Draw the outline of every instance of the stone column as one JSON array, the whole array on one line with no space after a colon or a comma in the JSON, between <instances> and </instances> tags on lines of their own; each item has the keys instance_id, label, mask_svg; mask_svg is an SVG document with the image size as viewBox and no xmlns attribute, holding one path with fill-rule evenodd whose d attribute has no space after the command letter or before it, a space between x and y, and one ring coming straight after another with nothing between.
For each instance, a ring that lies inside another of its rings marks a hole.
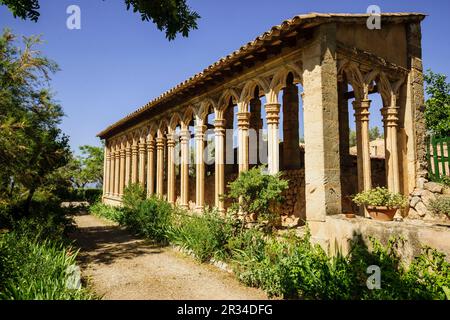
<instances>
[{"instance_id":1,"label":"stone column","mask_svg":"<svg viewBox=\"0 0 450 320\"><path fill-rule=\"evenodd\" d=\"M292 83L286 86L283 91L283 169L296 169L300 167L299 129L299 96L298 87Z\"/></svg>"},{"instance_id":2,"label":"stone column","mask_svg":"<svg viewBox=\"0 0 450 320\"><path fill-rule=\"evenodd\" d=\"M413 191L415 187L419 185L422 179L427 177L428 171L428 164L426 154L426 143L427 133L424 114L425 107L424 96L424 86L421 37L421 27L420 22L409 23L406 29L408 49L407 55L408 69L409 69L404 96L406 101L400 105L405 108L404 123L404 138L399 141L407 141L402 148L406 158L403 163L403 176L404 190L406 194Z\"/></svg>"},{"instance_id":3,"label":"stone column","mask_svg":"<svg viewBox=\"0 0 450 320\"><path fill-rule=\"evenodd\" d=\"M259 164L260 162L258 158L259 156L260 142L259 137L260 139L260 132L263 127L263 124L261 116L261 102L258 96L258 98L251 99L250 104L250 115L249 126L252 131L257 135L253 137L249 136L249 138L256 139L250 141L249 146L249 155L250 167L254 166Z\"/></svg>"},{"instance_id":4,"label":"stone column","mask_svg":"<svg viewBox=\"0 0 450 320\"><path fill-rule=\"evenodd\" d=\"M371 167L370 148L369 125L369 117L370 113L369 111L371 100L365 99L360 100L362 101L355 100L353 104L355 112L356 126L357 150L358 176L358 181L359 191L365 191L371 189Z\"/></svg>"},{"instance_id":5,"label":"stone column","mask_svg":"<svg viewBox=\"0 0 450 320\"><path fill-rule=\"evenodd\" d=\"M175 160L174 156L175 143L174 134L175 133L171 132L167 134L167 177L168 175L167 182L167 201L172 204L175 204L175 184L176 180L175 171Z\"/></svg>"},{"instance_id":6,"label":"stone column","mask_svg":"<svg viewBox=\"0 0 450 320\"><path fill-rule=\"evenodd\" d=\"M225 143L225 120L216 118L215 123L215 186L215 205L220 213L225 211L223 202L220 197L225 194L225 170L224 166L225 162L225 155L224 151Z\"/></svg>"},{"instance_id":7,"label":"stone column","mask_svg":"<svg viewBox=\"0 0 450 320\"><path fill-rule=\"evenodd\" d=\"M189 144L191 135L187 125L182 124L181 132L180 133L181 153L180 176L180 185L181 207L188 209L189 205L189 164L190 160L189 153Z\"/></svg>"},{"instance_id":8,"label":"stone column","mask_svg":"<svg viewBox=\"0 0 450 320\"><path fill-rule=\"evenodd\" d=\"M131 156L132 152L131 150L131 146L129 142L127 142L126 151L125 170L125 185L126 187L129 186L130 182L131 170Z\"/></svg>"},{"instance_id":9,"label":"stone column","mask_svg":"<svg viewBox=\"0 0 450 320\"><path fill-rule=\"evenodd\" d=\"M396 100L394 97L392 100L391 106L382 108L381 110L385 127L385 156L386 178L388 189L393 192L400 193L400 178L399 169L398 146L398 139L397 134L399 117L398 119L398 109L399 109L396 105Z\"/></svg>"},{"instance_id":10,"label":"stone column","mask_svg":"<svg viewBox=\"0 0 450 320\"><path fill-rule=\"evenodd\" d=\"M195 139L196 153L195 157L196 163L196 209L200 211L204 209L204 189L205 171L203 155L204 149L204 136L206 128L204 124L204 120L198 117L197 117L196 121L195 132Z\"/></svg>"},{"instance_id":11,"label":"stone column","mask_svg":"<svg viewBox=\"0 0 450 320\"><path fill-rule=\"evenodd\" d=\"M163 198L164 186L163 187L164 179L164 156L165 140L163 137L159 137L156 139L157 155L157 159L156 180L157 178L156 185L156 191L157 195L161 198Z\"/></svg>"},{"instance_id":12,"label":"stone column","mask_svg":"<svg viewBox=\"0 0 450 320\"><path fill-rule=\"evenodd\" d=\"M114 155L115 170L114 179L114 195L115 197L119 197L119 185L120 167L120 151L118 146L116 146L116 149Z\"/></svg>"},{"instance_id":13,"label":"stone column","mask_svg":"<svg viewBox=\"0 0 450 320\"><path fill-rule=\"evenodd\" d=\"M110 155L111 151L109 147L105 143L104 156L104 166L103 185L103 196L109 196L109 181L110 171L111 157Z\"/></svg>"},{"instance_id":14,"label":"stone column","mask_svg":"<svg viewBox=\"0 0 450 320\"><path fill-rule=\"evenodd\" d=\"M144 187L145 189L145 168L146 164L145 160L146 150L146 144L144 140L142 140L139 144L138 148L139 152L139 171L138 175L139 183L143 189Z\"/></svg>"},{"instance_id":15,"label":"stone column","mask_svg":"<svg viewBox=\"0 0 450 320\"><path fill-rule=\"evenodd\" d=\"M111 160L110 171L108 182L108 187L109 193L108 191L109 196L113 197L114 195L114 178L115 170L114 166L115 160L115 153L114 148L115 147L111 146L110 156Z\"/></svg>"},{"instance_id":16,"label":"stone column","mask_svg":"<svg viewBox=\"0 0 450 320\"><path fill-rule=\"evenodd\" d=\"M122 149L120 151L120 175L119 180L120 178L119 187L119 194L121 198L123 195L125 183L125 157L126 159L125 149L123 146Z\"/></svg>"},{"instance_id":17,"label":"stone column","mask_svg":"<svg viewBox=\"0 0 450 320\"><path fill-rule=\"evenodd\" d=\"M133 141L133 144L131 148L132 157L131 166L131 183L134 184L138 182L138 159L139 149L137 141Z\"/></svg>"},{"instance_id":18,"label":"stone column","mask_svg":"<svg viewBox=\"0 0 450 320\"><path fill-rule=\"evenodd\" d=\"M317 232L315 228L320 226L326 219L326 215L338 214L342 213L341 204L339 137L337 84L336 37L336 24L327 24L319 27L315 41L304 50L303 57L304 116L305 134L305 180L306 216L311 225L313 234Z\"/></svg>"},{"instance_id":19,"label":"stone column","mask_svg":"<svg viewBox=\"0 0 450 320\"><path fill-rule=\"evenodd\" d=\"M268 170L270 174L275 174L279 172L279 119L280 103L267 103L265 106L266 112L267 124L268 138Z\"/></svg>"},{"instance_id":20,"label":"stone column","mask_svg":"<svg viewBox=\"0 0 450 320\"><path fill-rule=\"evenodd\" d=\"M238 124L238 153L239 169L239 173L243 172L248 170L249 166L248 151L249 151L248 142L249 117L250 116L249 112L238 112L237 116Z\"/></svg>"},{"instance_id":21,"label":"stone column","mask_svg":"<svg viewBox=\"0 0 450 320\"><path fill-rule=\"evenodd\" d=\"M155 142L153 138L149 138L147 141L147 197L149 197L154 194L154 183L155 179L154 158Z\"/></svg>"}]
</instances>

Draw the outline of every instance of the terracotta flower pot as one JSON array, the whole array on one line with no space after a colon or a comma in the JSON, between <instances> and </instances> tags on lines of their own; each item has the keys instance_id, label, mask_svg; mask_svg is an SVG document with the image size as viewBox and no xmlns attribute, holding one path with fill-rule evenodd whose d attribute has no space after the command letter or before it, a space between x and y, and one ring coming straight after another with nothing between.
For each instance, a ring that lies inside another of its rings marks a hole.
<instances>
[{"instance_id":1,"label":"terracotta flower pot","mask_svg":"<svg viewBox=\"0 0 450 320\"><path fill-rule=\"evenodd\" d=\"M366 208L369 214L374 220L381 221L393 221L394 219L395 213L397 212L398 208L390 208L383 206L366 206Z\"/></svg>"}]
</instances>

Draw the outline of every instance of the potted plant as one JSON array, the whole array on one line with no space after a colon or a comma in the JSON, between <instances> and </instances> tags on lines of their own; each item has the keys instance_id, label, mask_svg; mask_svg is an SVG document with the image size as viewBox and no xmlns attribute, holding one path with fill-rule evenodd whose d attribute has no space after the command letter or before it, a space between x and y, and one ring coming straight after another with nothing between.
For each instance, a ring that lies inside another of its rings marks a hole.
<instances>
[{"instance_id":1,"label":"potted plant","mask_svg":"<svg viewBox=\"0 0 450 320\"><path fill-rule=\"evenodd\" d=\"M352 198L353 202L360 206L365 206L369 214L374 220L385 221L392 221L397 210L406 207L408 203L407 197L401 194L397 193L390 192L387 188L381 187L376 187L376 188L369 190L357 194Z\"/></svg>"}]
</instances>

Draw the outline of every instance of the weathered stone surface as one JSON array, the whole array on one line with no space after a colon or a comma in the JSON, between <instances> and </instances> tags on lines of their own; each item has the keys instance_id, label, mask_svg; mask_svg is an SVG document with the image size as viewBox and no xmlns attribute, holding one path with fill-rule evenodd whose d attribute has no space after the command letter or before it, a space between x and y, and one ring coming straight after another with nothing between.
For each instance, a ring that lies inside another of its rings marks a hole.
<instances>
[{"instance_id":1,"label":"weathered stone surface","mask_svg":"<svg viewBox=\"0 0 450 320\"><path fill-rule=\"evenodd\" d=\"M430 191L434 193L442 193L443 187L443 185L438 183L432 182L427 182L429 183L425 183L424 186L425 189Z\"/></svg>"},{"instance_id":2,"label":"weathered stone surface","mask_svg":"<svg viewBox=\"0 0 450 320\"><path fill-rule=\"evenodd\" d=\"M421 198L417 196L416 196L412 197L412 198L410 202L410 206L414 208L415 207L417 203L421 201Z\"/></svg>"},{"instance_id":3,"label":"weathered stone surface","mask_svg":"<svg viewBox=\"0 0 450 320\"><path fill-rule=\"evenodd\" d=\"M420 215L418 213L414 208L410 208L408 214L407 218L410 219L420 219Z\"/></svg>"},{"instance_id":4,"label":"weathered stone surface","mask_svg":"<svg viewBox=\"0 0 450 320\"><path fill-rule=\"evenodd\" d=\"M436 199L436 198L435 194L428 190L424 190L421 197L423 203L427 206L429 206L430 202Z\"/></svg>"},{"instance_id":5,"label":"weathered stone surface","mask_svg":"<svg viewBox=\"0 0 450 320\"><path fill-rule=\"evenodd\" d=\"M423 217L430 213L429 211L423 202L418 202L415 207L415 211L417 211L418 215L421 217Z\"/></svg>"},{"instance_id":6,"label":"weathered stone surface","mask_svg":"<svg viewBox=\"0 0 450 320\"><path fill-rule=\"evenodd\" d=\"M424 189L425 183L429 182L428 181L427 179L420 177L422 178L418 178L417 181L417 187L420 189Z\"/></svg>"},{"instance_id":7,"label":"weathered stone surface","mask_svg":"<svg viewBox=\"0 0 450 320\"><path fill-rule=\"evenodd\" d=\"M424 191L425 190L421 189L418 188L414 190L411 194L413 196L418 196L418 197L422 196L422 195Z\"/></svg>"}]
</instances>

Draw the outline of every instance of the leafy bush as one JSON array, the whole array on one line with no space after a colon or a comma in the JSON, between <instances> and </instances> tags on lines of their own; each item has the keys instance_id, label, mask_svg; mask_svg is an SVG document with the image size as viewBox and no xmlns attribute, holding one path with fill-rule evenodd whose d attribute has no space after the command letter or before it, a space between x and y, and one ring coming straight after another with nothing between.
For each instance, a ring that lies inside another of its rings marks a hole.
<instances>
[{"instance_id":1,"label":"leafy bush","mask_svg":"<svg viewBox=\"0 0 450 320\"><path fill-rule=\"evenodd\" d=\"M407 204L407 197L401 194L390 192L387 188L381 187L377 187L373 189L359 193L353 197L353 201L358 205L381 206L385 206L391 208L404 208Z\"/></svg>"},{"instance_id":2,"label":"leafy bush","mask_svg":"<svg viewBox=\"0 0 450 320\"><path fill-rule=\"evenodd\" d=\"M68 273L68 268L75 265L76 254L69 251L61 242L46 240L41 240L37 237L32 236L28 225L21 225L21 227L17 226L15 230L2 235L0 235L0 299L29 300L90 299L95 298L85 289L70 289L67 287Z\"/></svg>"},{"instance_id":3,"label":"leafy bush","mask_svg":"<svg viewBox=\"0 0 450 320\"><path fill-rule=\"evenodd\" d=\"M237 212L240 208L246 215L253 214L260 220L268 220L271 225L280 217L276 210L276 205L283 201L281 193L288 188L288 182L280 178L280 174L272 175L263 173L264 167L255 167L245 172L242 172L237 179L229 184L229 193L225 196L233 201L231 209Z\"/></svg>"},{"instance_id":4,"label":"leafy bush","mask_svg":"<svg viewBox=\"0 0 450 320\"><path fill-rule=\"evenodd\" d=\"M443 176L445 175L441 176L440 180L439 182L443 184L444 184L445 187L450 188L450 177L448 176Z\"/></svg>"},{"instance_id":5,"label":"leafy bush","mask_svg":"<svg viewBox=\"0 0 450 320\"><path fill-rule=\"evenodd\" d=\"M444 214L448 216L450 216L450 196L439 196L435 199L429 202L429 208L436 214Z\"/></svg>"},{"instance_id":6,"label":"leafy bush","mask_svg":"<svg viewBox=\"0 0 450 320\"><path fill-rule=\"evenodd\" d=\"M250 230L241 235L241 246L234 250L233 259L236 273L241 281L248 285L261 288L267 292L269 296L279 296L285 298L324 299L336 299L340 300L359 299L445 299L445 290L450 286L450 264L445 261L445 255L426 247L407 269L402 263L397 249L400 244L400 239L391 239L385 247L373 238L371 251L361 243L355 243L349 255L345 256L338 254L330 258L319 246L310 244L309 234L299 237L291 233L280 238L264 235L260 231ZM368 290L366 283L368 277L366 270L371 265L379 266L382 273L380 289Z\"/></svg>"},{"instance_id":7,"label":"leafy bush","mask_svg":"<svg viewBox=\"0 0 450 320\"><path fill-rule=\"evenodd\" d=\"M135 205L133 209L125 209L121 223L127 226L131 230L137 234L154 240L163 243L167 242L168 232L171 225L172 206L167 202L160 199L155 196L148 199L138 201L137 205Z\"/></svg>"},{"instance_id":8,"label":"leafy bush","mask_svg":"<svg viewBox=\"0 0 450 320\"><path fill-rule=\"evenodd\" d=\"M103 204L103 203L98 202L98 203L93 204L89 209L92 214L96 216L108 219L114 221L118 223L122 223L123 221L124 212L122 208L115 207Z\"/></svg>"},{"instance_id":9,"label":"leafy bush","mask_svg":"<svg viewBox=\"0 0 450 320\"><path fill-rule=\"evenodd\" d=\"M132 210L138 208L142 201L146 200L146 194L144 188L139 184L131 184L124 189L124 193L122 198L122 202L125 209Z\"/></svg>"},{"instance_id":10,"label":"leafy bush","mask_svg":"<svg viewBox=\"0 0 450 320\"><path fill-rule=\"evenodd\" d=\"M177 244L187 249L192 250L196 257L203 262L215 257L223 260L227 255L227 244L236 229L236 224L229 219L221 217L216 211L211 211L207 210L201 215L188 215L187 212L180 212L173 217L173 223L169 237L172 243Z\"/></svg>"}]
</instances>

